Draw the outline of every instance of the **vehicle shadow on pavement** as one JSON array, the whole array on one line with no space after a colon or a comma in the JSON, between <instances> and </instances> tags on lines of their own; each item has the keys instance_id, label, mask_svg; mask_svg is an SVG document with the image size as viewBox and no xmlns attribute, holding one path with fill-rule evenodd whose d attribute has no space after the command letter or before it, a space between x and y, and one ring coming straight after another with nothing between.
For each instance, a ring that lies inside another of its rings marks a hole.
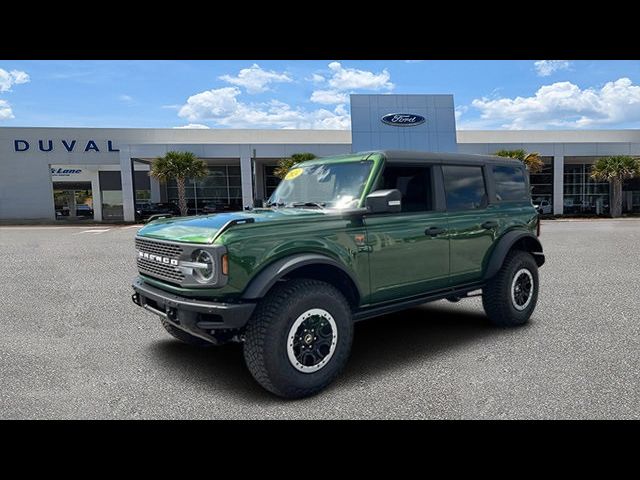
<instances>
[{"instance_id":1,"label":"vehicle shadow on pavement","mask_svg":"<svg viewBox=\"0 0 640 480\"><path fill-rule=\"evenodd\" d=\"M241 344L229 344L202 348L184 344L177 340L169 338L154 343L150 345L151 352L160 364L176 375L180 375L183 381L193 378L195 384L202 384L203 382L211 387L213 392L225 395L239 396L246 400L254 399L263 402L270 399L278 399L264 390L257 384L245 366ZM185 371L190 373L185 379L184 375Z\"/></svg>"},{"instance_id":2,"label":"vehicle shadow on pavement","mask_svg":"<svg viewBox=\"0 0 640 480\"><path fill-rule=\"evenodd\" d=\"M424 361L445 351L451 351L485 337L501 335L504 331L491 325L482 309L471 311L443 302L437 302L357 323L355 329L351 357L338 383L343 386L358 384L369 377L375 377L389 371L400 370L404 367L415 366L416 362Z\"/></svg>"},{"instance_id":3,"label":"vehicle shadow on pavement","mask_svg":"<svg viewBox=\"0 0 640 480\"><path fill-rule=\"evenodd\" d=\"M502 330L491 326L482 311L472 312L439 302L368 320L356 324L352 353L345 369L337 382L329 386L325 394L331 395L346 387L351 388L369 377L374 377L390 370L399 370L447 350L458 348L483 337L500 334ZM189 378L200 384L204 381L210 385L213 391L240 397L245 401L276 403L281 401L258 386L246 368L240 345L230 344L219 347L199 348L183 344L175 340L168 339L151 344L152 353L160 363L177 374L182 374L186 371L190 372Z\"/></svg>"}]
</instances>

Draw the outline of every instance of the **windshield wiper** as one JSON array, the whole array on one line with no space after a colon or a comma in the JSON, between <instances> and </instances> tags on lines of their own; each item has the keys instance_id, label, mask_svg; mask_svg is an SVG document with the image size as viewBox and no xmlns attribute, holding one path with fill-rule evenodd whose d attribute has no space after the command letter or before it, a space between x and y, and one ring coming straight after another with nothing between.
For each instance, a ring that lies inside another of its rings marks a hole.
<instances>
[{"instance_id":1,"label":"windshield wiper","mask_svg":"<svg viewBox=\"0 0 640 480\"><path fill-rule=\"evenodd\" d=\"M280 207L284 207L285 205L285 203L283 202L269 202L265 205L268 207L273 207L271 206Z\"/></svg>"},{"instance_id":2,"label":"windshield wiper","mask_svg":"<svg viewBox=\"0 0 640 480\"><path fill-rule=\"evenodd\" d=\"M294 202L289 204L288 203L287 207L315 207L320 209L324 209L327 203L323 202Z\"/></svg>"}]
</instances>

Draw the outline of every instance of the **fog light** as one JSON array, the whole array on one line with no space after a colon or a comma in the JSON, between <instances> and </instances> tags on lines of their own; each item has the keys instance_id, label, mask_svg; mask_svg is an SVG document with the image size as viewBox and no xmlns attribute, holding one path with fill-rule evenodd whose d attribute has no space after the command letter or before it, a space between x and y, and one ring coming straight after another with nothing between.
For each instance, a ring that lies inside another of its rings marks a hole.
<instances>
[{"instance_id":1,"label":"fog light","mask_svg":"<svg viewBox=\"0 0 640 480\"><path fill-rule=\"evenodd\" d=\"M206 267L193 268L193 274L197 281L203 283L207 283L211 281L215 274L215 264L213 256L208 252L204 250L197 250L192 253L192 258L195 263L206 265Z\"/></svg>"}]
</instances>

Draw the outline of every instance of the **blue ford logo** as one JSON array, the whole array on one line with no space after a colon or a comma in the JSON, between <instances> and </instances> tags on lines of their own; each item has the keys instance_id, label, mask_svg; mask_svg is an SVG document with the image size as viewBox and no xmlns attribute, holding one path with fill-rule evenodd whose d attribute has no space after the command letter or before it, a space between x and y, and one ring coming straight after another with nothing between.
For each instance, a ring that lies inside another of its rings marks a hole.
<instances>
[{"instance_id":1,"label":"blue ford logo","mask_svg":"<svg viewBox=\"0 0 640 480\"><path fill-rule=\"evenodd\" d=\"M395 126L414 126L422 124L426 121L425 117L416 114L394 113L384 115L381 119L382 122L388 125Z\"/></svg>"}]
</instances>

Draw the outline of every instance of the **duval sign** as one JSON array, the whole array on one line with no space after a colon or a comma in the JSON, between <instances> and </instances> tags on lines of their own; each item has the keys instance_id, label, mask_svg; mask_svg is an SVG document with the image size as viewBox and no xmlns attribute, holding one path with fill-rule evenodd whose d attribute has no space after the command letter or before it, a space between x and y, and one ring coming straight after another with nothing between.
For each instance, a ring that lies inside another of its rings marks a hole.
<instances>
[{"instance_id":1,"label":"duval sign","mask_svg":"<svg viewBox=\"0 0 640 480\"><path fill-rule=\"evenodd\" d=\"M14 150L17 152L26 152L30 150L38 150L42 152L50 152L56 149L60 149L67 152L81 151L88 152L92 151L99 152L103 151L108 152L119 152L119 149L113 147L113 140L99 141L91 140L79 142L78 140L64 140L56 141L48 139L34 141L32 146L28 140L15 139L14 142Z\"/></svg>"},{"instance_id":2,"label":"duval sign","mask_svg":"<svg viewBox=\"0 0 640 480\"><path fill-rule=\"evenodd\" d=\"M420 125L426 121L425 117L416 114L406 113L391 113L383 116L381 119L382 122L388 125L394 126L407 127Z\"/></svg>"}]
</instances>

